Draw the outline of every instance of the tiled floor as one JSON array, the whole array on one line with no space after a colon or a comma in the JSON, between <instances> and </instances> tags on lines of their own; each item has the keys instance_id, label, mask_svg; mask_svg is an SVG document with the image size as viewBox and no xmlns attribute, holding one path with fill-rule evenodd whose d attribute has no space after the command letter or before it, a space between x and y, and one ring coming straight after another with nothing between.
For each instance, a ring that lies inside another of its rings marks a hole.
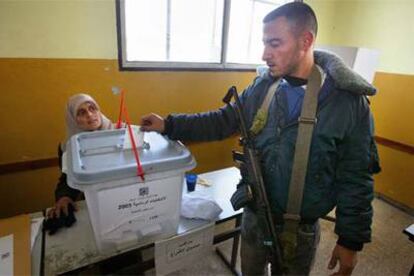
<instances>
[{"instance_id":1,"label":"tiled floor","mask_svg":"<svg viewBox=\"0 0 414 276\"><path fill-rule=\"evenodd\" d=\"M366 245L363 250L359 255L358 263L352 275L408 275L411 268L414 263L414 242L410 242L407 236L402 233L403 229L414 222L414 217L395 208L382 200L375 199L373 204L374 210L374 216L372 228L372 242ZM327 265L329 260L332 249L337 238L333 233L334 223L322 222L322 239L317 254L315 265L311 275L328 275Z\"/></svg>"},{"instance_id":2,"label":"tiled floor","mask_svg":"<svg viewBox=\"0 0 414 276\"><path fill-rule=\"evenodd\" d=\"M358 263L354 271L353 275L357 276L378 275L408 275L411 268L414 263L414 242L410 242L407 236L402 233L403 229L414 222L414 217L395 208L382 200L375 199L373 204L374 206L374 216L372 242L365 246L364 250L358 256ZM336 241L336 235L333 233L334 223L322 220L321 225L322 232L320 245L318 249L314 267L311 273L312 276L321 275L329 275L333 272L328 270L327 267L331 253ZM231 275L231 273L223 264L220 258L213 252L192 266L170 274L175 276L194 275ZM219 246L229 253L231 244L227 242ZM147 275L154 275L154 271L149 271Z\"/></svg>"}]
</instances>

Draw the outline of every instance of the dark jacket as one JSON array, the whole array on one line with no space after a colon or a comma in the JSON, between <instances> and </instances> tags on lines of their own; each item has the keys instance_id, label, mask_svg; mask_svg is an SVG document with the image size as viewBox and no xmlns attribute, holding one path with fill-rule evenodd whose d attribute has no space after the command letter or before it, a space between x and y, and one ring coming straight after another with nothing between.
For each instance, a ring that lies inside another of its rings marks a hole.
<instances>
[{"instance_id":1,"label":"dark jacket","mask_svg":"<svg viewBox=\"0 0 414 276\"><path fill-rule=\"evenodd\" d=\"M315 62L325 71L326 77L320 92L317 115L318 121L314 130L302 205L301 217L306 220L315 220L324 216L336 206L336 224L335 231L343 241L361 245L370 241L372 215L373 183L372 173L378 168L376 147L373 137L372 117L366 95L374 95L377 90L358 75L345 66L337 56L328 53L315 51ZM289 122L287 112L287 101L278 88L269 110L269 118L263 130L255 139L255 144L261 155L262 171L272 209L276 216L282 217L286 209L298 124L296 120ZM224 106L218 110L209 112L189 115L183 114L171 115L166 118L166 134L172 139L200 141L221 140L239 131L235 115L230 107ZM249 127L267 92L267 88L275 80L266 73L254 79L254 82L240 95Z\"/></svg>"},{"instance_id":2,"label":"dark jacket","mask_svg":"<svg viewBox=\"0 0 414 276\"><path fill-rule=\"evenodd\" d=\"M67 181L67 176L65 173L61 173L55 191L55 201L57 201L61 198L66 196L71 198L73 201L77 200L82 193L82 192L76 189L74 189L68 186ZM58 146L58 150L59 164L60 170L62 170L62 156L63 152L61 148L61 145Z\"/></svg>"}]
</instances>

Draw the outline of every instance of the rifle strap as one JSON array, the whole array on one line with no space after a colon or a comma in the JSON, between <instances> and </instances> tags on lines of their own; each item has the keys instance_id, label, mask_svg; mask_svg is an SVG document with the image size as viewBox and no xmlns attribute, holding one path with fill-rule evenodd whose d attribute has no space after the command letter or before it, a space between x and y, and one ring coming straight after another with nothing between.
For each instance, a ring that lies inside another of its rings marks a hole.
<instances>
[{"instance_id":1,"label":"rifle strap","mask_svg":"<svg viewBox=\"0 0 414 276\"><path fill-rule=\"evenodd\" d=\"M310 149L314 127L317 122L316 114L318 101L318 97L322 82L322 73L320 68L314 64L308 82L302 106L301 114L298 120L299 124L294 156L293 165L291 176L286 213L284 217L285 221L294 219L295 220L300 221L300 216L303 194L307 171Z\"/></svg>"}]
</instances>

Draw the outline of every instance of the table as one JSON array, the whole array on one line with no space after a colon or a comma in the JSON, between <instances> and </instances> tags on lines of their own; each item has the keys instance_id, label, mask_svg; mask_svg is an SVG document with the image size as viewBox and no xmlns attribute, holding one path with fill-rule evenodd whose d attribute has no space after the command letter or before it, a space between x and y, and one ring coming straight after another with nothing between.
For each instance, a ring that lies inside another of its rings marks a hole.
<instances>
[{"instance_id":1,"label":"table","mask_svg":"<svg viewBox=\"0 0 414 276\"><path fill-rule=\"evenodd\" d=\"M77 223L69 228L63 228L56 234L52 236L45 235L44 243L44 258L42 258L42 274L47 275L53 275L79 271L88 266L133 250L142 250L148 248L153 247L154 243L145 244L111 253L103 254L99 253L95 243L92 227L85 202L84 201L79 204L79 211L76 213ZM236 167L232 167L199 175L210 183L211 187L206 187L198 185L196 189L205 189L209 191L213 197L223 210L215 224L217 225L233 219L237 220L234 229L215 235L214 240L214 244L233 238L233 244L231 258L229 262L220 250L216 249L216 251L234 273L238 274L235 268L240 234L240 226L242 210L234 211L229 200L235 190L241 176L239 171ZM180 218L177 235L182 235L189 231L193 230L205 225L208 221ZM154 266L154 261L153 259L141 264L144 269Z\"/></svg>"}]
</instances>

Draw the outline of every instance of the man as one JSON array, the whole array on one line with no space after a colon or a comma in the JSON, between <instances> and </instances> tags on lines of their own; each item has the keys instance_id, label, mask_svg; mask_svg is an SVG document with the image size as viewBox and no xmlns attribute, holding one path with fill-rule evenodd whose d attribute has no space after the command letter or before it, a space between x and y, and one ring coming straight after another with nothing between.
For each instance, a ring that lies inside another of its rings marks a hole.
<instances>
[{"instance_id":1,"label":"man","mask_svg":"<svg viewBox=\"0 0 414 276\"><path fill-rule=\"evenodd\" d=\"M255 147L260 152L263 177L278 232L282 232L284 223L283 216L286 210L295 146L298 130L298 121L305 92L304 86L314 67L319 69L323 81L318 97L317 122L314 129L300 215L301 219L297 233L297 246L291 259L284 264L286 274L299 275L309 274L319 239L319 228L318 219L324 216L336 206L336 221L335 232L339 237L329 262L329 268L334 269L339 261L339 270L333 275L350 275L357 261L357 251L362 250L363 244L370 241L372 213L373 186L372 173L378 168L376 148L372 133L372 120L366 95L375 95L375 89L359 76L346 67L336 55L313 50L317 31L316 17L312 9L304 3L294 2L281 6L270 13L264 18L263 38L264 46L263 59L268 66L241 95L241 99L249 129L255 124L257 110L262 106L270 85L280 78L280 82L267 110L267 121L255 131ZM218 110L204 113L170 115L165 119L155 114L144 116L141 123L143 131L155 131L166 134L172 139L193 140L202 141L223 139L238 131L238 124L234 113L228 105ZM264 273L268 258L268 253L263 243L263 233L258 223L254 208L245 206L242 225L242 244L241 249L242 269L243 275L259 275Z\"/></svg>"}]
</instances>

